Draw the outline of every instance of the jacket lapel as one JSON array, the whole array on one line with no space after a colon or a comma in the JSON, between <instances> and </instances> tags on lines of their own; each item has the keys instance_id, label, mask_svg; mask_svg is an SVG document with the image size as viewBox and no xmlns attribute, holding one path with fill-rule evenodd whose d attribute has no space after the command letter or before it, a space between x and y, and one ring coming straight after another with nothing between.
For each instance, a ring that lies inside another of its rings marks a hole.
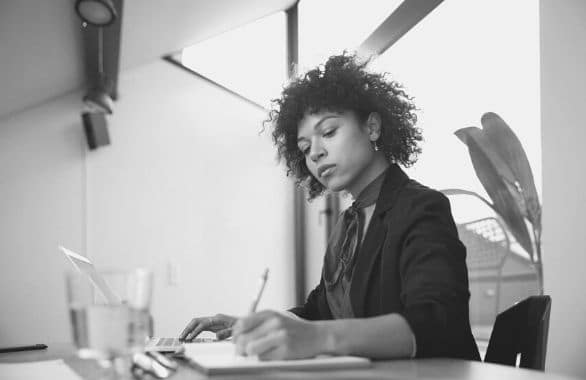
<instances>
[{"instance_id":1,"label":"jacket lapel","mask_svg":"<svg viewBox=\"0 0 586 380\"><path fill-rule=\"evenodd\" d=\"M384 215L390 210L395 203L400 190L406 184L409 179L405 173L395 164L391 164L387 171L374 211L356 261L353 273L350 291L350 298L355 316L359 318L364 317L366 311L365 308L366 294L368 287L368 283L372 276L373 268L375 261L380 254L385 237L387 229L383 222Z\"/></svg>"}]
</instances>

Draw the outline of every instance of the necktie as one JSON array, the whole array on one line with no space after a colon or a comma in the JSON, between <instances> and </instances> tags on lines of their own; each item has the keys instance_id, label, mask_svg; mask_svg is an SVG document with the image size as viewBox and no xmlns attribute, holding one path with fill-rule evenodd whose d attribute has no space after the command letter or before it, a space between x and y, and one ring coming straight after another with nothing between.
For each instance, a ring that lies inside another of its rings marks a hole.
<instances>
[{"instance_id":1,"label":"necktie","mask_svg":"<svg viewBox=\"0 0 586 380\"><path fill-rule=\"evenodd\" d=\"M348 281L351 279L355 258L361 242L364 228L364 208L369 206L375 203L381 188L385 173L383 173L369 184L358 196L351 206L343 212L330 237L324 260L323 276L326 286L331 289L337 286L343 274Z\"/></svg>"}]
</instances>

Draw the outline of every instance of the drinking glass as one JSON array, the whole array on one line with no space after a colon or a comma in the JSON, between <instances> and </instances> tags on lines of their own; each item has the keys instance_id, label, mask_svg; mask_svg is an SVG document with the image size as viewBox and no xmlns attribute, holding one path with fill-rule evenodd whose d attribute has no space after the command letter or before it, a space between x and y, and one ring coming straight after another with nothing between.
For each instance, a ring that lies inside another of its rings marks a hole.
<instances>
[{"instance_id":1,"label":"drinking glass","mask_svg":"<svg viewBox=\"0 0 586 380\"><path fill-rule=\"evenodd\" d=\"M73 338L79 358L96 359L107 368L111 368L112 372L108 377L121 378L130 377L130 358L132 354L143 350L146 341L152 330L150 310L153 282L152 272L145 269L101 271L92 277L80 272L70 272L66 274L66 287Z\"/></svg>"}]
</instances>

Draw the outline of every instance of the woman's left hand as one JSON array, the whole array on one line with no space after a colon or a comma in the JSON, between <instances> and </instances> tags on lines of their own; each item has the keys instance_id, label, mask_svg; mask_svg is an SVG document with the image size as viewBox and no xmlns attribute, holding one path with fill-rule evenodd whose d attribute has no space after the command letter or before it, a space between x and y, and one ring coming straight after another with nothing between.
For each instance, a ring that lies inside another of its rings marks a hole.
<instances>
[{"instance_id":1,"label":"woman's left hand","mask_svg":"<svg viewBox=\"0 0 586 380\"><path fill-rule=\"evenodd\" d=\"M238 354L250 356L257 355L262 360L296 359L313 357L324 352L327 344L325 326L319 323L298 319L276 311L266 310L239 319L233 327L233 336Z\"/></svg>"}]
</instances>

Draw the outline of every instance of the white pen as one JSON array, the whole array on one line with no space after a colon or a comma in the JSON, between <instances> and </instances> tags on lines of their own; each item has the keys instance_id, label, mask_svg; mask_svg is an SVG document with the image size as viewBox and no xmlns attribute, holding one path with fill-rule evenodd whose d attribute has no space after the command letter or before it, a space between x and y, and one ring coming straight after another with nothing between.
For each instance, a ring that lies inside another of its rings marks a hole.
<instances>
[{"instance_id":1,"label":"white pen","mask_svg":"<svg viewBox=\"0 0 586 380\"><path fill-rule=\"evenodd\" d=\"M270 269L266 268L265 269L259 280L256 296L254 297L250 307L249 313L253 313L255 312L259 302L262 295L268 278L268 274L269 270Z\"/></svg>"},{"instance_id":2,"label":"white pen","mask_svg":"<svg viewBox=\"0 0 586 380\"><path fill-rule=\"evenodd\" d=\"M268 278L269 269L266 267L259 279L257 291L253 299L249 311L249 315L255 312L263 292ZM246 356L244 353L240 354L235 349L234 354L238 357ZM237 333L234 339L238 339ZM237 328L233 331L236 332ZM233 342L236 343L236 341Z\"/></svg>"}]
</instances>

